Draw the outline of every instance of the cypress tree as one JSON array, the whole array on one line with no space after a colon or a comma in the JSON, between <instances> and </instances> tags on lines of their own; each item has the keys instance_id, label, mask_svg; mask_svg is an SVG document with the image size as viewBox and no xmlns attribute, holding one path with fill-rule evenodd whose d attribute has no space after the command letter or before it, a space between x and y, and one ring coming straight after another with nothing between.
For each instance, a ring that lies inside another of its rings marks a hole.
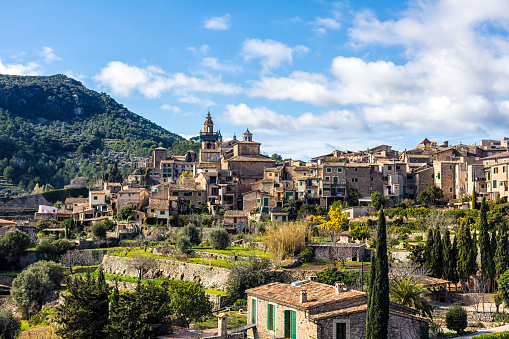
<instances>
[{"instance_id":1,"label":"cypress tree","mask_svg":"<svg viewBox=\"0 0 509 339\"><path fill-rule=\"evenodd\" d=\"M443 246L441 237L441 233L438 225L435 229L433 236L434 240L433 241L433 246L431 250L431 276L437 278L441 278L443 273L443 267L444 263L443 256Z\"/></svg>"},{"instance_id":2,"label":"cypress tree","mask_svg":"<svg viewBox=\"0 0 509 339\"><path fill-rule=\"evenodd\" d=\"M474 184L472 192L472 204L471 208L473 209L477 209L478 208L477 199L477 194L475 188L475 184Z\"/></svg>"},{"instance_id":3,"label":"cypress tree","mask_svg":"<svg viewBox=\"0 0 509 339\"><path fill-rule=\"evenodd\" d=\"M494 277L495 273L494 261L493 261L491 245L490 236L488 228L487 213L487 205L486 200L484 197L481 205L479 217L479 245L481 257L481 272L484 280L486 280Z\"/></svg>"},{"instance_id":4,"label":"cypress tree","mask_svg":"<svg viewBox=\"0 0 509 339\"><path fill-rule=\"evenodd\" d=\"M371 259L371 265L369 277L368 296L367 304L366 323L366 333L372 333L373 331L374 321L370 318L372 318L372 312L369 311L372 309L373 299L373 292L376 287L375 286L375 282L374 284L376 273L376 256L372 254Z\"/></svg>"},{"instance_id":5,"label":"cypress tree","mask_svg":"<svg viewBox=\"0 0 509 339\"><path fill-rule=\"evenodd\" d=\"M435 241L433 230L432 228L429 228L427 232L427 237L424 250L424 265L427 269L431 270L432 268L432 250L434 246L434 239Z\"/></svg>"},{"instance_id":6,"label":"cypress tree","mask_svg":"<svg viewBox=\"0 0 509 339\"><path fill-rule=\"evenodd\" d=\"M366 339L388 339L389 301L389 288L388 267L387 246L386 223L383 207L379 213L376 247L376 254L375 264L372 268L370 275L372 291L368 297L367 323L366 326Z\"/></svg>"},{"instance_id":7,"label":"cypress tree","mask_svg":"<svg viewBox=\"0 0 509 339\"><path fill-rule=\"evenodd\" d=\"M497 244L496 253L494 257L495 266L496 270L496 274L499 276L506 271L509 267L508 263L507 258L509 258L509 242L507 234L507 231L505 227L501 227L497 237Z\"/></svg>"},{"instance_id":8,"label":"cypress tree","mask_svg":"<svg viewBox=\"0 0 509 339\"><path fill-rule=\"evenodd\" d=\"M476 260L477 256L477 248L475 242L475 237L476 236L472 237L470 231L470 226L466 223L462 223L459 230L458 235L458 243L457 241L458 250L457 271L458 279L465 280L472 275L476 273L477 269L477 264Z\"/></svg>"},{"instance_id":9,"label":"cypress tree","mask_svg":"<svg viewBox=\"0 0 509 339\"><path fill-rule=\"evenodd\" d=\"M456 272L456 252L457 248L456 237L454 240L453 244L451 244L450 237L450 233L449 229L446 229L443 236L443 260L444 264L443 271L443 275L444 279L455 282Z\"/></svg>"}]
</instances>

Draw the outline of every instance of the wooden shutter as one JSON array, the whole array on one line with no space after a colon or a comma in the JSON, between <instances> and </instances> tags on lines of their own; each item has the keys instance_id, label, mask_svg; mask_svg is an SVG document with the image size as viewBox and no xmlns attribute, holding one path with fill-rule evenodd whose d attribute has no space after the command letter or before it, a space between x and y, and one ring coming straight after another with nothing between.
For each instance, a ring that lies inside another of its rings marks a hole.
<instances>
[{"instance_id":1,"label":"wooden shutter","mask_svg":"<svg viewBox=\"0 0 509 339\"><path fill-rule=\"evenodd\" d=\"M290 338L291 336L291 311L289 310L285 310L284 313L284 337L286 338Z\"/></svg>"},{"instance_id":2,"label":"wooden shutter","mask_svg":"<svg viewBox=\"0 0 509 339\"><path fill-rule=\"evenodd\" d=\"M268 304L267 315L267 329L270 330L272 329L271 323L272 317L271 312L272 314L272 305L270 304Z\"/></svg>"},{"instance_id":3,"label":"wooden shutter","mask_svg":"<svg viewBox=\"0 0 509 339\"><path fill-rule=\"evenodd\" d=\"M276 331L276 305L272 305L272 330Z\"/></svg>"},{"instance_id":4,"label":"wooden shutter","mask_svg":"<svg viewBox=\"0 0 509 339\"><path fill-rule=\"evenodd\" d=\"M291 339L296 339L296 333L297 333L296 329L297 325L296 318L296 311L291 311Z\"/></svg>"}]
</instances>

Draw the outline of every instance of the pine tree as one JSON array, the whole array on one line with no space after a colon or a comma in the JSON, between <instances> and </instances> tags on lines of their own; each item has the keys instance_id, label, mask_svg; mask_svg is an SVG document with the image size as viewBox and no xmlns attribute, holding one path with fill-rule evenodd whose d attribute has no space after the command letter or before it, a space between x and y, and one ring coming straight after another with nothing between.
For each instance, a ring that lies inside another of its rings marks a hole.
<instances>
[{"instance_id":1,"label":"pine tree","mask_svg":"<svg viewBox=\"0 0 509 339\"><path fill-rule=\"evenodd\" d=\"M368 303L366 333L366 339L388 339L389 301L389 290L388 267L387 247L386 222L383 208L379 213L376 247L376 258L374 267L372 266L371 278L373 282L370 281L372 292L370 292Z\"/></svg>"},{"instance_id":2,"label":"pine tree","mask_svg":"<svg viewBox=\"0 0 509 339\"><path fill-rule=\"evenodd\" d=\"M443 273L443 267L444 263L443 256L443 247L440 230L438 225L433 233L433 246L431 250L431 276L437 278L441 278Z\"/></svg>"},{"instance_id":3,"label":"pine tree","mask_svg":"<svg viewBox=\"0 0 509 339\"><path fill-rule=\"evenodd\" d=\"M82 339L93 338L106 338L105 327L108 322L108 299L109 291L105 281L101 270L99 270L99 277L95 279L89 275L86 278L76 277L68 283L68 293L64 297L64 303L58 307L57 321L60 325L55 332L64 338Z\"/></svg>"},{"instance_id":4,"label":"pine tree","mask_svg":"<svg viewBox=\"0 0 509 339\"><path fill-rule=\"evenodd\" d=\"M495 269L492 254L491 244L489 231L488 227L487 212L487 205L486 200L484 197L481 205L479 217L479 245L481 257L481 272L484 280L494 278L495 274Z\"/></svg>"},{"instance_id":5,"label":"pine tree","mask_svg":"<svg viewBox=\"0 0 509 339\"><path fill-rule=\"evenodd\" d=\"M498 235L496 253L494 257L495 266L496 270L496 274L499 276L505 272L509 268L509 264L507 260L509 257L509 242L507 234L507 231L505 227L501 227Z\"/></svg>"},{"instance_id":6,"label":"pine tree","mask_svg":"<svg viewBox=\"0 0 509 339\"><path fill-rule=\"evenodd\" d=\"M424 265L427 269L431 270L432 268L432 250L434 246L434 242L435 238L434 237L434 233L432 228L429 228L427 232L427 237L425 245L424 254Z\"/></svg>"}]
</instances>

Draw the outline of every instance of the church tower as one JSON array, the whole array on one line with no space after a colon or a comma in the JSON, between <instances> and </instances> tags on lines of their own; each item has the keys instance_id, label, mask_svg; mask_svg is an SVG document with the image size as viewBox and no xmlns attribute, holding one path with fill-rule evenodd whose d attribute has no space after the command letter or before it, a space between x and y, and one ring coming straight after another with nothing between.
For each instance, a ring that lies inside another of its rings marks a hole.
<instances>
[{"instance_id":1,"label":"church tower","mask_svg":"<svg viewBox=\"0 0 509 339\"><path fill-rule=\"evenodd\" d=\"M248 128L243 134L243 141L246 141L251 142L252 140L252 132L251 134Z\"/></svg>"},{"instance_id":2,"label":"church tower","mask_svg":"<svg viewBox=\"0 0 509 339\"><path fill-rule=\"evenodd\" d=\"M202 149L215 149L216 147L216 143L218 140L219 136L218 132L214 132L213 127L213 122L209 111L206 118L206 119L204 123L204 129L200 134L199 139L202 143Z\"/></svg>"}]
</instances>

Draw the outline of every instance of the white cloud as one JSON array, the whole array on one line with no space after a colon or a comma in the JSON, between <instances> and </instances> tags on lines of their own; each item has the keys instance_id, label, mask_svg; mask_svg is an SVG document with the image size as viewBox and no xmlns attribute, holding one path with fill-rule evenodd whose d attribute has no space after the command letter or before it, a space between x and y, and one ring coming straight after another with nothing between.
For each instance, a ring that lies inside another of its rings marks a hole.
<instances>
[{"instance_id":1,"label":"white cloud","mask_svg":"<svg viewBox=\"0 0 509 339\"><path fill-rule=\"evenodd\" d=\"M228 14L223 15L225 16L219 17L213 17L206 20L205 21L203 28L207 29L218 30L228 30L231 26L231 21L230 23L231 16Z\"/></svg>"},{"instance_id":2,"label":"white cloud","mask_svg":"<svg viewBox=\"0 0 509 339\"><path fill-rule=\"evenodd\" d=\"M320 34L324 34L329 30L339 30L341 27L341 25L336 19L332 18L327 18L317 17L313 23L314 27L313 30L319 33Z\"/></svg>"},{"instance_id":3,"label":"white cloud","mask_svg":"<svg viewBox=\"0 0 509 339\"><path fill-rule=\"evenodd\" d=\"M380 21L372 12L365 11L357 14L353 27L349 29L352 45L360 50L365 49L384 56L383 60L368 56L372 60L353 57L338 56L332 60L329 74L324 74L296 71L285 77L263 77L258 81L253 82L247 93L253 97L263 97L275 100L291 100L325 107L348 105L348 110L374 130L382 129L405 132L444 131L456 133L470 133L490 130L491 133L509 127L508 111L505 103L509 95L509 2L502 0L492 0L481 2L474 0L459 1L455 0L423 1L410 1L410 7L395 20ZM404 50L395 61L388 60L385 52L377 49L395 45ZM275 65L289 60L288 51L279 53Z\"/></svg>"},{"instance_id":4,"label":"white cloud","mask_svg":"<svg viewBox=\"0 0 509 339\"><path fill-rule=\"evenodd\" d=\"M41 51L37 51L37 54L43 58L44 62L49 63L62 60L59 56L55 54L53 49L49 47L46 46L45 45Z\"/></svg>"},{"instance_id":5,"label":"white cloud","mask_svg":"<svg viewBox=\"0 0 509 339\"><path fill-rule=\"evenodd\" d=\"M163 110L168 111L174 113L180 113L181 111L179 107L166 104L163 104L160 108Z\"/></svg>"},{"instance_id":6,"label":"white cloud","mask_svg":"<svg viewBox=\"0 0 509 339\"><path fill-rule=\"evenodd\" d=\"M268 39L263 41L259 39L246 39L244 42L242 52L244 59L248 61L252 59L261 59L261 63L263 67L264 73L270 69L280 67L283 63L292 64L294 54L298 56L304 54L311 52L308 47L302 45L298 45L294 47L291 47L279 42Z\"/></svg>"},{"instance_id":7,"label":"white cloud","mask_svg":"<svg viewBox=\"0 0 509 339\"><path fill-rule=\"evenodd\" d=\"M113 94L125 97L130 96L133 92L137 91L148 98L155 98L160 96L163 92L172 91L174 95L185 97L191 92L216 93L225 95L236 94L241 91L241 87L237 85L222 83L220 76L214 77L210 75L205 75L201 78L195 77L191 77L181 73L176 73L168 74L160 68L155 66L149 66L142 68L128 65L119 61L112 61L93 78L101 85L110 88Z\"/></svg>"},{"instance_id":8,"label":"white cloud","mask_svg":"<svg viewBox=\"0 0 509 339\"><path fill-rule=\"evenodd\" d=\"M242 71L242 67L238 65L221 63L215 58L209 57L205 57L207 58L203 58L202 63L204 66L215 70L231 72L233 73L240 72Z\"/></svg>"},{"instance_id":9,"label":"white cloud","mask_svg":"<svg viewBox=\"0 0 509 339\"><path fill-rule=\"evenodd\" d=\"M26 64L16 63L3 63L0 58L0 74L17 75L41 75L41 65L34 62L30 62Z\"/></svg>"},{"instance_id":10,"label":"white cloud","mask_svg":"<svg viewBox=\"0 0 509 339\"><path fill-rule=\"evenodd\" d=\"M203 107L211 107L216 105L216 103L208 99L198 98L197 96L193 95L186 95L188 96L183 96L176 99L180 102L191 104L197 104L202 106Z\"/></svg>"},{"instance_id":11,"label":"white cloud","mask_svg":"<svg viewBox=\"0 0 509 339\"><path fill-rule=\"evenodd\" d=\"M187 50L189 50L193 52L195 54L206 55L210 49L209 45L205 44L204 44L199 47L200 48L192 47L188 47Z\"/></svg>"},{"instance_id":12,"label":"white cloud","mask_svg":"<svg viewBox=\"0 0 509 339\"><path fill-rule=\"evenodd\" d=\"M277 113L265 107L251 108L242 102L240 105L227 105L224 114L224 118L233 124L244 126L250 126L264 130L276 130L280 131L284 130L321 129L345 129L346 125L345 122L348 122L348 129L362 130L367 129L358 118L352 112L345 110L332 110L319 115L308 112L296 117L291 115L285 115Z\"/></svg>"}]
</instances>

